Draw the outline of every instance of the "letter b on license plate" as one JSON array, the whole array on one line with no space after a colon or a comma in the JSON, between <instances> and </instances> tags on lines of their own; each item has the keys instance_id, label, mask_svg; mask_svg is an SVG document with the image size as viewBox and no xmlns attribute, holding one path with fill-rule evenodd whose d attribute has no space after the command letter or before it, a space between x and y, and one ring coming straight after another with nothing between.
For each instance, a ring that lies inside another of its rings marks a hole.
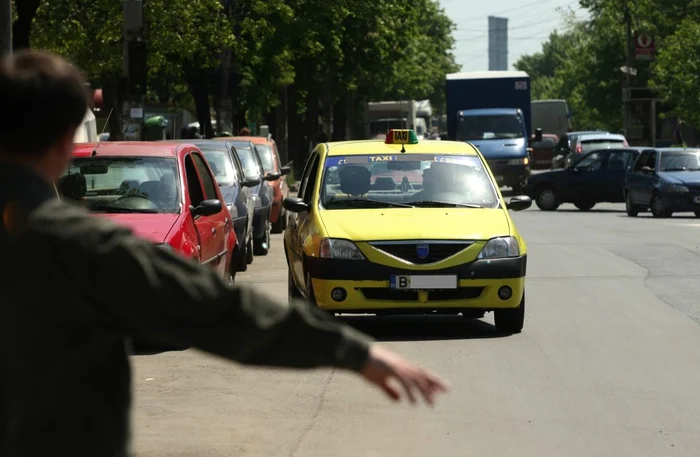
<instances>
[{"instance_id":1,"label":"letter b on license plate","mask_svg":"<svg viewBox=\"0 0 700 457\"><path fill-rule=\"evenodd\" d=\"M419 289L423 290L448 289L457 289L457 279L456 275L392 275L390 278L390 289L397 289L412 290Z\"/></svg>"}]
</instances>

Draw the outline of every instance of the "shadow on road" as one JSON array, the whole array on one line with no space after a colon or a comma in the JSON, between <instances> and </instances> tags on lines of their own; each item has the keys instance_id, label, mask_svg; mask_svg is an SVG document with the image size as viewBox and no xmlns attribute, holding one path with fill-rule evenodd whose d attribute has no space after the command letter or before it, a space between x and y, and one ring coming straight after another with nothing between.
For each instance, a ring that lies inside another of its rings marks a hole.
<instances>
[{"instance_id":1,"label":"shadow on road","mask_svg":"<svg viewBox=\"0 0 700 457\"><path fill-rule=\"evenodd\" d=\"M666 218L656 218L649 212L644 213L640 213L636 218L636 219L653 220L665 221L682 220L695 220L700 222L700 218L691 213L686 215L678 215L674 214L673 216ZM630 217L625 214L622 214L618 217L623 217L631 219L635 219L635 218Z\"/></svg>"},{"instance_id":2,"label":"shadow on road","mask_svg":"<svg viewBox=\"0 0 700 457\"><path fill-rule=\"evenodd\" d=\"M369 316L342 316L341 319L358 330L368 334L379 341L430 341L466 339L485 339L507 337L507 335L497 332L494 326L482 320L465 318L458 316Z\"/></svg>"},{"instance_id":3,"label":"shadow on road","mask_svg":"<svg viewBox=\"0 0 700 457\"><path fill-rule=\"evenodd\" d=\"M562 209L560 208L553 212L574 213L579 213L583 214L590 213L624 213L627 211L623 209L593 209L586 211L582 211L576 208L570 208Z\"/></svg>"}]
</instances>

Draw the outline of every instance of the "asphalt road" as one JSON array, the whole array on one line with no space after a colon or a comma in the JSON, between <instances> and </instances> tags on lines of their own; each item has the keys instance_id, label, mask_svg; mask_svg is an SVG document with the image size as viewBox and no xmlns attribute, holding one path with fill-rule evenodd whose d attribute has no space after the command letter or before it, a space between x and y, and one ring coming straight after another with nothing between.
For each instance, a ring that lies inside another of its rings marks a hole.
<instances>
[{"instance_id":1,"label":"asphalt road","mask_svg":"<svg viewBox=\"0 0 700 457\"><path fill-rule=\"evenodd\" d=\"M304 372L245 369L191 350L135 357L135 448L138 456L461 457L469 456L510 457L698 456L700 444L700 220L685 214L666 220L653 220L648 213L636 219L626 217L622 205L602 205L585 214L566 204L554 214L532 209L513 216L528 243L527 317L523 333L505 338L495 334L490 314L482 322L454 318L354 318L349 321L401 352L442 374L453 383L453 391L442 398L434 409L392 404L374 390L349 374L328 370ZM286 269L278 235L268 258L257 257L249 272L240 276L239 281L254 284L280 299L286 298Z\"/></svg>"}]
</instances>

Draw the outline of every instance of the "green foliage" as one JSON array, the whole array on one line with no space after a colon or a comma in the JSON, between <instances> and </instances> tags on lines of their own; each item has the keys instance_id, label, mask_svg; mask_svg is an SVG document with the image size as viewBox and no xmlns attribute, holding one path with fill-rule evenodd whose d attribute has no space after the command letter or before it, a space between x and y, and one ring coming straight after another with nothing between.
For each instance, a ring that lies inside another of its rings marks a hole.
<instances>
[{"instance_id":1,"label":"green foliage","mask_svg":"<svg viewBox=\"0 0 700 457\"><path fill-rule=\"evenodd\" d=\"M164 75L176 82L180 79L184 64L191 64L203 69L219 66L218 56L223 48L235 44L231 25L218 0L150 0L145 2L144 13L147 29L149 52L148 59L149 75L157 80ZM86 72L89 78L118 77L123 69L122 48L122 3L109 0L53 0L43 2L37 12L32 31L32 46L52 51L65 56Z\"/></svg>"},{"instance_id":2,"label":"green foliage","mask_svg":"<svg viewBox=\"0 0 700 457\"><path fill-rule=\"evenodd\" d=\"M626 64L626 46L624 16L625 8L629 10L633 32L649 34L656 39L656 58L651 62L634 60L632 65L637 71L631 82L633 87L651 87L670 110L672 115L681 118L696 127L700 127L700 48L700 0L580 0L580 4L589 10L592 19L585 21L574 21L564 34L552 34L539 53L522 57L515 67L531 74L534 98L565 98L574 112L574 128L601 128L616 130L621 127L622 103L621 91L625 77L619 68Z\"/></svg>"}]
</instances>

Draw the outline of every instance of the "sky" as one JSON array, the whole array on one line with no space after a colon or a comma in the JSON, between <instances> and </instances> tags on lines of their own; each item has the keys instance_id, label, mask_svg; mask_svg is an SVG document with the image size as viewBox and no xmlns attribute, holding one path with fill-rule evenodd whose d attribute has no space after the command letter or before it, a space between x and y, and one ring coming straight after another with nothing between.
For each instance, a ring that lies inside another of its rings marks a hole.
<instances>
[{"instance_id":1,"label":"sky","mask_svg":"<svg viewBox=\"0 0 700 457\"><path fill-rule=\"evenodd\" d=\"M573 11L577 18L584 19L588 17L587 11L579 6L578 0L487 0L482 2L473 0L438 0L446 13L456 25L457 29L453 34L456 42L454 53L458 64L462 66L463 72L488 70L488 15L508 18L508 61L509 69L514 69L513 65L521 56L535 53L541 50L543 44L553 30L564 31L563 11Z\"/></svg>"}]
</instances>

